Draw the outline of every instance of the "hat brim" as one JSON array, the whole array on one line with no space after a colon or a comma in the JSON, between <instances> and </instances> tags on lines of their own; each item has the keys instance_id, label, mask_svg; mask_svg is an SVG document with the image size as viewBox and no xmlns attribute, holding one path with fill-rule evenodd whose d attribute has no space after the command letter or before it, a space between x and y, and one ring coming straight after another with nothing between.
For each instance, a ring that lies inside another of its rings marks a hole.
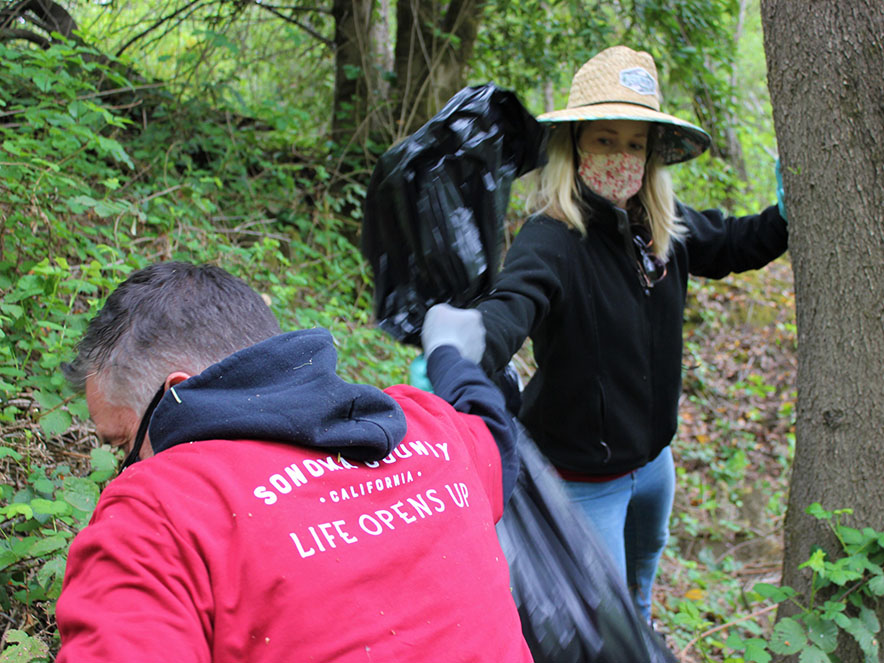
<instances>
[{"instance_id":1,"label":"hat brim","mask_svg":"<svg viewBox=\"0 0 884 663\"><path fill-rule=\"evenodd\" d=\"M539 115L536 120L546 123L571 122L602 120L628 120L652 122L658 125L659 129L655 150L666 164L673 164L689 160L702 154L711 144L711 137L702 129L677 117L635 104L627 103L603 103L553 111Z\"/></svg>"}]
</instances>

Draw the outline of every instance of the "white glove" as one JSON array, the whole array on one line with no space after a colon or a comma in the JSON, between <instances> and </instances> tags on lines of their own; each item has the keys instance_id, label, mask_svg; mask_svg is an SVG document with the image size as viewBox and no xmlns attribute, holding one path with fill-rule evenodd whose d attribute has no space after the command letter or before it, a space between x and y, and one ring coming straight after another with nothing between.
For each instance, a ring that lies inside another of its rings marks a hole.
<instances>
[{"instance_id":1,"label":"white glove","mask_svg":"<svg viewBox=\"0 0 884 663\"><path fill-rule=\"evenodd\" d=\"M460 352L461 356L478 364L483 356L485 348L485 331L481 311L474 309L461 309L443 303L435 305L429 309L423 322L421 337L424 354L428 358L435 349L443 345L452 345Z\"/></svg>"}]
</instances>

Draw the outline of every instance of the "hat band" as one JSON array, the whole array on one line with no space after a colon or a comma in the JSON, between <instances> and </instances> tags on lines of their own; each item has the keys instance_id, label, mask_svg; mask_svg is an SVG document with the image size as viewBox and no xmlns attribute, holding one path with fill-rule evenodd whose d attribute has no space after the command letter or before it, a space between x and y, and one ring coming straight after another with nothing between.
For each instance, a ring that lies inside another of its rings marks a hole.
<instances>
[{"instance_id":1,"label":"hat band","mask_svg":"<svg viewBox=\"0 0 884 663\"><path fill-rule=\"evenodd\" d=\"M619 104L632 105L648 109L660 113L661 111L657 108L653 106L633 101L623 100L603 100L605 101L592 102L575 106L568 106L566 110L572 110L592 106L610 104Z\"/></svg>"}]
</instances>

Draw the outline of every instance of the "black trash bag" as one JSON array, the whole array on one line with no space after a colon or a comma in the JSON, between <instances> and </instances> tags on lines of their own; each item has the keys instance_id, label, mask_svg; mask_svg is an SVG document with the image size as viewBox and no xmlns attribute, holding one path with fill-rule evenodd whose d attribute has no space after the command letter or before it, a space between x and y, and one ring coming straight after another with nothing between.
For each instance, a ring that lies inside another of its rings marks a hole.
<instances>
[{"instance_id":1,"label":"black trash bag","mask_svg":"<svg viewBox=\"0 0 884 663\"><path fill-rule=\"evenodd\" d=\"M676 658L638 613L614 563L584 518L571 503L554 470L539 451L522 426L516 422L519 433L518 445L522 466L516 485L497 527L498 537L510 568L513 595L520 614L524 635L536 663L677 663Z\"/></svg>"},{"instance_id":2,"label":"black trash bag","mask_svg":"<svg viewBox=\"0 0 884 663\"><path fill-rule=\"evenodd\" d=\"M461 89L424 127L383 154L373 172L365 200L362 242L362 252L372 267L375 281L374 313L380 327L404 343L419 345L422 321L429 307L443 301L463 308L491 288L492 279L499 266L505 213L513 180L539 166L545 154L546 131L522 105L514 93L488 84Z\"/></svg>"}]
</instances>

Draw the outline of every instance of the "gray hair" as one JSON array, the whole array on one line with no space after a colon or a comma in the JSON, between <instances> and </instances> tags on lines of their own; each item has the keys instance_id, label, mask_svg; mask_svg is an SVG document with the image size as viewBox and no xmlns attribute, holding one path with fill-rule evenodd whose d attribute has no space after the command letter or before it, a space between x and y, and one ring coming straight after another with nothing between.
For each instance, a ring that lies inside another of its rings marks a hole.
<instances>
[{"instance_id":1,"label":"gray hair","mask_svg":"<svg viewBox=\"0 0 884 663\"><path fill-rule=\"evenodd\" d=\"M76 388L83 389L87 378L92 377L100 384L105 399L111 404L129 407L139 413L145 410L152 396L170 373L179 370L196 375L232 353L276 335L280 330L277 320L262 298L244 282L219 267L167 261L133 272L108 298L104 306L90 322L73 362L61 366L66 377Z\"/></svg>"}]
</instances>

